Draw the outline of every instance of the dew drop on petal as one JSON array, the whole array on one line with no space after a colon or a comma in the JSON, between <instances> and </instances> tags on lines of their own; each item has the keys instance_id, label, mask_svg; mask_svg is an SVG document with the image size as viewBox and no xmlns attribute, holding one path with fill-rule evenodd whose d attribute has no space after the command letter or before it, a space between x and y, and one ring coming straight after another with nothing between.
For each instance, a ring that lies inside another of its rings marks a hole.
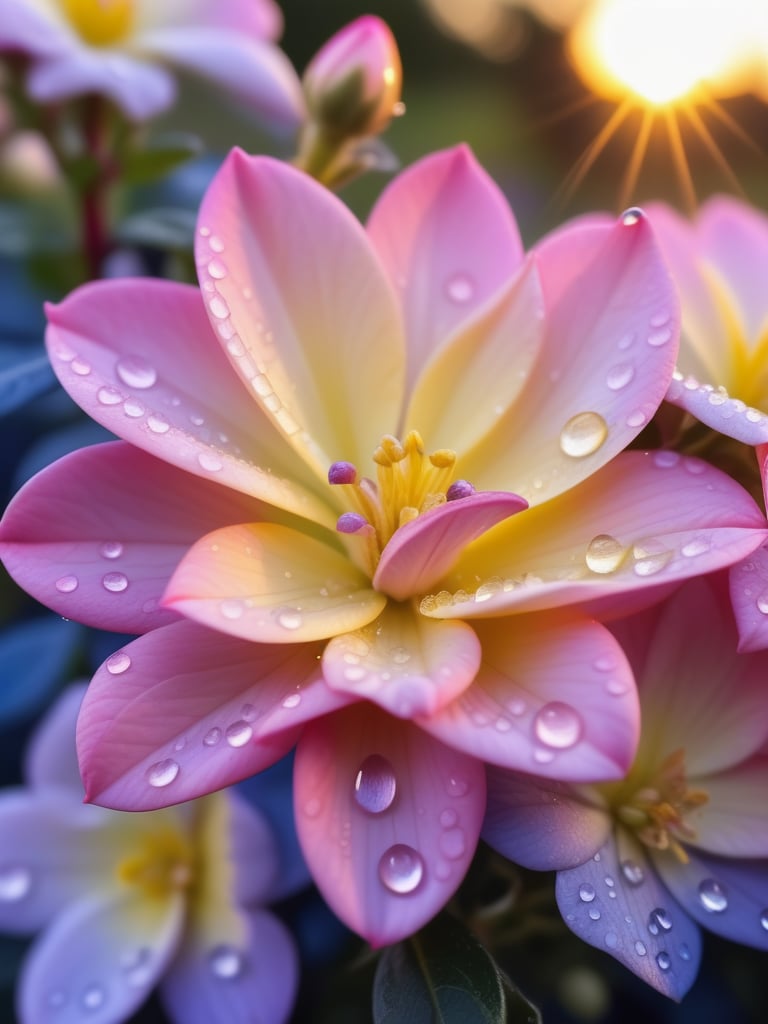
<instances>
[{"instance_id":1,"label":"dew drop on petal","mask_svg":"<svg viewBox=\"0 0 768 1024\"><path fill-rule=\"evenodd\" d=\"M762 594L757 598L756 605L758 610L761 614L768 615L768 592Z\"/></svg>"},{"instance_id":2,"label":"dew drop on petal","mask_svg":"<svg viewBox=\"0 0 768 1024\"><path fill-rule=\"evenodd\" d=\"M102 557L111 560L119 558L123 553L123 545L119 542L116 541L112 542L108 542L102 545L101 552Z\"/></svg>"},{"instance_id":3,"label":"dew drop on petal","mask_svg":"<svg viewBox=\"0 0 768 1024\"><path fill-rule=\"evenodd\" d=\"M79 581L77 577L73 575L66 575L55 581L55 588L61 593L70 593L76 590L79 584Z\"/></svg>"},{"instance_id":4,"label":"dew drop on petal","mask_svg":"<svg viewBox=\"0 0 768 1024\"><path fill-rule=\"evenodd\" d=\"M680 945L678 951L680 956L682 960L687 961L691 960L691 955L690 950L687 944L684 943Z\"/></svg>"},{"instance_id":5,"label":"dew drop on petal","mask_svg":"<svg viewBox=\"0 0 768 1024\"><path fill-rule=\"evenodd\" d=\"M469 785L465 778L454 776L450 776L447 781L446 788L449 795L457 798L465 796L469 790Z\"/></svg>"},{"instance_id":6,"label":"dew drop on petal","mask_svg":"<svg viewBox=\"0 0 768 1024\"><path fill-rule=\"evenodd\" d=\"M208 961L210 969L216 978L223 980L231 980L240 976L244 970L245 964L244 957L240 951L231 946L223 944L214 948L209 954Z\"/></svg>"},{"instance_id":7,"label":"dew drop on petal","mask_svg":"<svg viewBox=\"0 0 768 1024\"><path fill-rule=\"evenodd\" d=\"M578 712L569 705L563 702L556 701L544 705L536 714L533 721L533 727L536 738L547 747L563 750L573 747L581 737L583 729L583 722Z\"/></svg>"},{"instance_id":8,"label":"dew drop on petal","mask_svg":"<svg viewBox=\"0 0 768 1024\"><path fill-rule=\"evenodd\" d=\"M681 549L681 554L685 557L694 557L708 552L711 546L709 542L701 538L696 538L686 543Z\"/></svg>"},{"instance_id":9,"label":"dew drop on petal","mask_svg":"<svg viewBox=\"0 0 768 1024\"><path fill-rule=\"evenodd\" d=\"M647 341L650 346L655 347L659 347L669 342L673 335L672 329L665 327L651 332L648 336Z\"/></svg>"},{"instance_id":10,"label":"dew drop on petal","mask_svg":"<svg viewBox=\"0 0 768 1024\"><path fill-rule=\"evenodd\" d=\"M634 226L640 222L644 217L643 211L637 207L630 207L621 216L621 222L623 226L630 227Z\"/></svg>"},{"instance_id":11,"label":"dew drop on petal","mask_svg":"<svg viewBox=\"0 0 768 1024\"><path fill-rule=\"evenodd\" d=\"M228 726L225 733L227 742L231 747L238 748L243 746L249 742L253 735L253 729L245 720L241 719Z\"/></svg>"},{"instance_id":12,"label":"dew drop on petal","mask_svg":"<svg viewBox=\"0 0 768 1024\"><path fill-rule=\"evenodd\" d=\"M216 294L209 302L208 307L211 314L218 319L225 319L229 316L230 312L228 305L222 297Z\"/></svg>"},{"instance_id":13,"label":"dew drop on petal","mask_svg":"<svg viewBox=\"0 0 768 1024\"><path fill-rule=\"evenodd\" d=\"M656 935L663 931L668 933L672 928L672 922L667 912L662 908L658 907L650 912L648 923L648 929L651 934Z\"/></svg>"},{"instance_id":14,"label":"dew drop on petal","mask_svg":"<svg viewBox=\"0 0 768 1024\"><path fill-rule=\"evenodd\" d=\"M588 411L572 416L564 426L560 434L560 448L565 455L575 458L581 458L592 454L598 450L606 440L608 435L608 427L606 421L599 413Z\"/></svg>"},{"instance_id":15,"label":"dew drop on petal","mask_svg":"<svg viewBox=\"0 0 768 1024\"><path fill-rule=\"evenodd\" d=\"M699 898L701 903L705 910L712 913L722 913L727 909L728 905L727 895L723 886L714 879L709 878L702 881L698 887Z\"/></svg>"},{"instance_id":16,"label":"dew drop on petal","mask_svg":"<svg viewBox=\"0 0 768 1024\"><path fill-rule=\"evenodd\" d=\"M172 759L168 758L157 762L149 767L146 774L147 780L151 786L158 788L162 788L170 784L177 778L180 768L178 763Z\"/></svg>"},{"instance_id":17,"label":"dew drop on petal","mask_svg":"<svg viewBox=\"0 0 768 1024\"><path fill-rule=\"evenodd\" d=\"M443 828L451 828L458 822L458 814L451 808L446 808L441 813L439 818L440 824Z\"/></svg>"},{"instance_id":18,"label":"dew drop on petal","mask_svg":"<svg viewBox=\"0 0 768 1024\"><path fill-rule=\"evenodd\" d=\"M124 673L130 668L132 663L129 655L124 651L119 651L107 658L105 665L108 672L112 675L119 675Z\"/></svg>"},{"instance_id":19,"label":"dew drop on petal","mask_svg":"<svg viewBox=\"0 0 768 1024\"><path fill-rule=\"evenodd\" d=\"M229 620L236 620L242 617L245 610L245 606L243 602L238 599L225 599L221 601L219 608L223 617Z\"/></svg>"},{"instance_id":20,"label":"dew drop on petal","mask_svg":"<svg viewBox=\"0 0 768 1024\"><path fill-rule=\"evenodd\" d=\"M405 664L411 659L411 654L404 647L394 647L390 653L392 661L396 664Z\"/></svg>"},{"instance_id":21,"label":"dew drop on petal","mask_svg":"<svg viewBox=\"0 0 768 1024\"><path fill-rule=\"evenodd\" d=\"M139 418L143 416L145 412L144 407L138 402L133 399L126 399L123 405L123 409L126 416L130 418Z\"/></svg>"},{"instance_id":22,"label":"dew drop on petal","mask_svg":"<svg viewBox=\"0 0 768 1024\"><path fill-rule=\"evenodd\" d=\"M632 381L635 372L632 363L620 363L609 369L606 379L607 387L611 390L618 391L624 388Z\"/></svg>"},{"instance_id":23,"label":"dew drop on petal","mask_svg":"<svg viewBox=\"0 0 768 1024\"><path fill-rule=\"evenodd\" d=\"M631 886L638 886L643 882L645 877L644 872L641 866L632 860L625 860L621 862L621 870L624 878Z\"/></svg>"},{"instance_id":24,"label":"dew drop on petal","mask_svg":"<svg viewBox=\"0 0 768 1024\"><path fill-rule=\"evenodd\" d=\"M618 944L618 937L616 933L611 931L605 934L605 944L607 948L612 949L617 948Z\"/></svg>"},{"instance_id":25,"label":"dew drop on petal","mask_svg":"<svg viewBox=\"0 0 768 1024\"><path fill-rule=\"evenodd\" d=\"M224 245L222 241L219 237L215 235L211 235L208 243L211 250L216 253L220 253L224 251Z\"/></svg>"},{"instance_id":26,"label":"dew drop on petal","mask_svg":"<svg viewBox=\"0 0 768 1024\"><path fill-rule=\"evenodd\" d=\"M91 372L91 368L90 364L83 360L75 357L70 364L72 371L80 376L88 376Z\"/></svg>"},{"instance_id":27,"label":"dew drop on petal","mask_svg":"<svg viewBox=\"0 0 768 1024\"><path fill-rule=\"evenodd\" d=\"M128 578L122 573L116 572L112 572L104 575L102 582L104 589L112 593L119 593L125 591L129 584Z\"/></svg>"},{"instance_id":28,"label":"dew drop on petal","mask_svg":"<svg viewBox=\"0 0 768 1024\"><path fill-rule=\"evenodd\" d=\"M392 804L396 795L397 786L395 773L389 761L385 758L377 754L372 754L365 759L357 773L354 784L354 795L356 803L364 810L372 814L378 814L387 810Z\"/></svg>"},{"instance_id":29,"label":"dew drop on petal","mask_svg":"<svg viewBox=\"0 0 768 1024\"><path fill-rule=\"evenodd\" d=\"M470 277L463 273L458 273L449 278L445 285L446 294L451 301L457 304L463 304L471 300L475 292L475 287L474 283Z\"/></svg>"},{"instance_id":30,"label":"dew drop on petal","mask_svg":"<svg viewBox=\"0 0 768 1024\"><path fill-rule=\"evenodd\" d=\"M152 432L161 436L170 430L170 424L165 418L158 414L151 414L147 420L147 425Z\"/></svg>"},{"instance_id":31,"label":"dew drop on petal","mask_svg":"<svg viewBox=\"0 0 768 1024\"><path fill-rule=\"evenodd\" d=\"M585 558L587 567L593 572L601 574L608 574L614 572L621 564L626 552L624 546L614 537L608 534L599 534L590 541L587 547Z\"/></svg>"},{"instance_id":32,"label":"dew drop on petal","mask_svg":"<svg viewBox=\"0 0 768 1024\"><path fill-rule=\"evenodd\" d=\"M219 743L222 737L222 730L217 727L213 727L207 732L203 738L203 743L205 746L212 747Z\"/></svg>"},{"instance_id":33,"label":"dew drop on petal","mask_svg":"<svg viewBox=\"0 0 768 1024\"><path fill-rule=\"evenodd\" d=\"M105 406L110 406L119 405L123 400L123 395L116 389L111 387L103 386L97 391L97 399L99 403Z\"/></svg>"},{"instance_id":34,"label":"dew drop on petal","mask_svg":"<svg viewBox=\"0 0 768 1024\"><path fill-rule=\"evenodd\" d=\"M656 957L656 962L662 971L668 971L671 965L671 959L668 953L664 951L660 951Z\"/></svg>"},{"instance_id":35,"label":"dew drop on petal","mask_svg":"<svg viewBox=\"0 0 768 1024\"><path fill-rule=\"evenodd\" d=\"M198 462L201 468L209 472L215 472L220 471L223 467L222 461L215 453L208 451L199 452L198 458Z\"/></svg>"},{"instance_id":36,"label":"dew drop on petal","mask_svg":"<svg viewBox=\"0 0 768 1024\"><path fill-rule=\"evenodd\" d=\"M87 1012L99 1010L104 1005L106 997L104 990L100 987L96 985L91 985L83 992L82 999L82 1006Z\"/></svg>"},{"instance_id":37,"label":"dew drop on petal","mask_svg":"<svg viewBox=\"0 0 768 1024\"><path fill-rule=\"evenodd\" d=\"M303 623L302 615L297 610L285 608L278 612L277 617L277 621L280 626L287 630L294 630L300 628Z\"/></svg>"},{"instance_id":38,"label":"dew drop on petal","mask_svg":"<svg viewBox=\"0 0 768 1024\"><path fill-rule=\"evenodd\" d=\"M301 702L301 693L293 693L286 696L281 703L283 708L290 709L298 707Z\"/></svg>"},{"instance_id":39,"label":"dew drop on petal","mask_svg":"<svg viewBox=\"0 0 768 1024\"><path fill-rule=\"evenodd\" d=\"M12 903L22 899L30 892L32 877L29 870L19 865L0 866L0 903Z\"/></svg>"},{"instance_id":40,"label":"dew drop on petal","mask_svg":"<svg viewBox=\"0 0 768 1024\"><path fill-rule=\"evenodd\" d=\"M117 375L123 383L132 388L139 389L146 389L151 387L157 382L157 373L153 366L138 356L125 356L118 360L115 367Z\"/></svg>"},{"instance_id":41,"label":"dew drop on petal","mask_svg":"<svg viewBox=\"0 0 768 1024\"><path fill-rule=\"evenodd\" d=\"M395 844L382 855L378 866L380 880L387 889L396 894L406 895L415 891L421 883L424 876L424 863L420 854L411 847L405 844Z\"/></svg>"},{"instance_id":42,"label":"dew drop on petal","mask_svg":"<svg viewBox=\"0 0 768 1024\"><path fill-rule=\"evenodd\" d=\"M762 910L760 917L760 924L763 929L768 932L768 907Z\"/></svg>"},{"instance_id":43,"label":"dew drop on petal","mask_svg":"<svg viewBox=\"0 0 768 1024\"><path fill-rule=\"evenodd\" d=\"M588 883L583 883L579 888L579 899L585 903L589 903L593 901L596 895L594 887Z\"/></svg>"},{"instance_id":44,"label":"dew drop on petal","mask_svg":"<svg viewBox=\"0 0 768 1024\"><path fill-rule=\"evenodd\" d=\"M590 907L588 913L589 918L594 921L597 921L601 919L601 911L596 907Z\"/></svg>"},{"instance_id":45,"label":"dew drop on petal","mask_svg":"<svg viewBox=\"0 0 768 1024\"><path fill-rule=\"evenodd\" d=\"M208 274L213 278L217 280L223 279L227 273L226 268L222 261L217 259L212 259L207 266Z\"/></svg>"}]
</instances>

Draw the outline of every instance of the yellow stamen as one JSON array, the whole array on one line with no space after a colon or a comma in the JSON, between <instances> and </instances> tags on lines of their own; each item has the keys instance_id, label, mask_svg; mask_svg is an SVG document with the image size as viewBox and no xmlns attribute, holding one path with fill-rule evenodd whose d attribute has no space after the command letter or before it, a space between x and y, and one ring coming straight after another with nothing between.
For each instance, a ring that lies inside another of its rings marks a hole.
<instances>
[{"instance_id":1,"label":"yellow stamen","mask_svg":"<svg viewBox=\"0 0 768 1024\"><path fill-rule=\"evenodd\" d=\"M117 880L123 884L140 887L149 897L160 898L167 896L171 891L188 888L194 881L194 857L190 842L179 832L167 826L143 836L142 845L119 862L116 868Z\"/></svg>"},{"instance_id":2,"label":"yellow stamen","mask_svg":"<svg viewBox=\"0 0 768 1024\"><path fill-rule=\"evenodd\" d=\"M109 46L125 38L133 28L134 18L134 0L60 0L64 14L84 41L94 46Z\"/></svg>"}]
</instances>

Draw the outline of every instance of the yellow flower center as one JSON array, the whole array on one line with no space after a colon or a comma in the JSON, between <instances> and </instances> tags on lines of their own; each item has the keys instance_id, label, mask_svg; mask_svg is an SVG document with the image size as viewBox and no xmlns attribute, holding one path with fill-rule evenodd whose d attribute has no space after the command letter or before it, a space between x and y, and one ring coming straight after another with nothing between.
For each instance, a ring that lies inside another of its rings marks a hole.
<instances>
[{"instance_id":1,"label":"yellow flower center","mask_svg":"<svg viewBox=\"0 0 768 1024\"><path fill-rule=\"evenodd\" d=\"M84 41L94 46L109 46L125 38L132 29L134 20L134 0L60 0L65 15Z\"/></svg>"},{"instance_id":2,"label":"yellow flower center","mask_svg":"<svg viewBox=\"0 0 768 1024\"><path fill-rule=\"evenodd\" d=\"M686 777L684 752L681 748L665 758L654 773L643 778L640 785L633 770L623 783L601 786L608 796L617 818L625 825L633 830L643 844L656 850L670 850L683 863L687 863L689 858L682 843L696 838L696 832L691 823L689 816L709 800L706 791L689 788Z\"/></svg>"},{"instance_id":3,"label":"yellow flower center","mask_svg":"<svg viewBox=\"0 0 768 1024\"><path fill-rule=\"evenodd\" d=\"M149 897L162 898L174 891L188 888L194 882L195 868L193 849L185 836L169 826L146 834L140 847L119 862L115 871L119 882L139 887Z\"/></svg>"}]
</instances>

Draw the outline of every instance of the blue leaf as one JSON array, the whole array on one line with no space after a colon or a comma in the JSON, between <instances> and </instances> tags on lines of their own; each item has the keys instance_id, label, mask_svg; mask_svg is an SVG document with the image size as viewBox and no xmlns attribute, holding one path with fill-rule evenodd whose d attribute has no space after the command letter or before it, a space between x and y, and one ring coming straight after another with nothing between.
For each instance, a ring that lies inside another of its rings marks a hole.
<instances>
[{"instance_id":1,"label":"blue leaf","mask_svg":"<svg viewBox=\"0 0 768 1024\"><path fill-rule=\"evenodd\" d=\"M15 345L12 349L4 346L0 363L0 415L6 415L14 411L32 399L54 387L56 379L47 356L42 350L35 350L32 354L26 349Z\"/></svg>"},{"instance_id":2,"label":"blue leaf","mask_svg":"<svg viewBox=\"0 0 768 1024\"><path fill-rule=\"evenodd\" d=\"M53 616L45 616L26 621L12 627L6 627L0 636L0 722L4 727L35 715L51 697L54 692L69 676L70 665L82 634L82 626Z\"/></svg>"}]
</instances>

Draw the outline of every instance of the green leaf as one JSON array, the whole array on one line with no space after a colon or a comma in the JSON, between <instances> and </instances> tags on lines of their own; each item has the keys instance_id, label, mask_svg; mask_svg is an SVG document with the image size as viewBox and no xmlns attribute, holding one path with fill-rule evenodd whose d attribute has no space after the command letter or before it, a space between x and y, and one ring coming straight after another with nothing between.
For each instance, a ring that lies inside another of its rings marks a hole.
<instances>
[{"instance_id":1,"label":"green leaf","mask_svg":"<svg viewBox=\"0 0 768 1024\"><path fill-rule=\"evenodd\" d=\"M502 975L502 981L505 995L506 1007L506 1015L505 1020L506 1024L542 1024L543 1019L540 1012L514 985L506 975Z\"/></svg>"},{"instance_id":2,"label":"green leaf","mask_svg":"<svg viewBox=\"0 0 768 1024\"><path fill-rule=\"evenodd\" d=\"M155 137L145 148L132 150L122 154L121 178L124 184L143 184L157 180L188 160L200 154L203 148L201 140L197 136L190 133L175 132Z\"/></svg>"},{"instance_id":3,"label":"green leaf","mask_svg":"<svg viewBox=\"0 0 768 1024\"><path fill-rule=\"evenodd\" d=\"M508 1024L504 979L493 959L462 923L444 913L410 939L385 949L377 966L373 994L373 1011L375 1024L458 1024ZM509 1021L524 1021L526 1017L511 1017Z\"/></svg>"},{"instance_id":4,"label":"green leaf","mask_svg":"<svg viewBox=\"0 0 768 1024\"><path fill-rule=\"evenodd\" d=\"M146 246L168 250L186 250L192 248L196 219L196 212L185 208L177 207L159 207L138 213L127 218L119 225L116 234L117 240L124 244Z\"/></svg>"}]
</instances>

